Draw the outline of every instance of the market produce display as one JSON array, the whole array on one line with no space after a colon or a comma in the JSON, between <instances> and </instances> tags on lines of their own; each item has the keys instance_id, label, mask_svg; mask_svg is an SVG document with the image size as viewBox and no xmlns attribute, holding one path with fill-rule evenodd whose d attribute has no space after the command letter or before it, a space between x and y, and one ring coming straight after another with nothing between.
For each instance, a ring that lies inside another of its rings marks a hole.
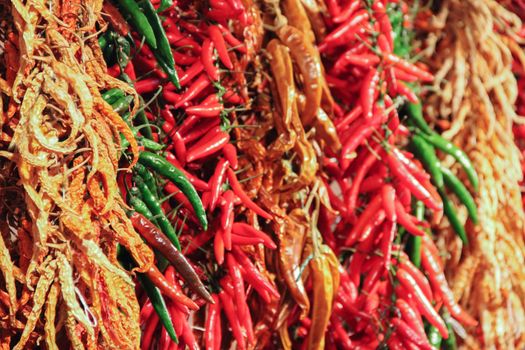
<instances>
[{"instance_id":1,"label":"market produce display","mask_svg":"<svg viewBox=\"0 0 525 350\"><path fill-rule=\"evenodd\" d=\"M0 297L0 349L486 349L521 349L525 344L524 208L521 192L525 160L525 51L525 5L519 1L301 0L180 0L42 1L0 0Z\"/></svg>"}]
</instances>

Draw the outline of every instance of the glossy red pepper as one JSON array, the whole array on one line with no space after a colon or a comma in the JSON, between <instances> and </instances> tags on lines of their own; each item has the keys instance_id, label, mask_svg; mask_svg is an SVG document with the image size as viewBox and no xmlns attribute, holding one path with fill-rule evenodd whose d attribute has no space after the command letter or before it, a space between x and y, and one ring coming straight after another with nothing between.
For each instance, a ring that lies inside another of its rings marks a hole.
<instances>
[{"instance_id":1,"label":"glossy red pepper","mask_svg":"<svg viewBox=\"0 0 525 350\"><path fill-rule=\"evenodd\" d=\"M359 165L359 167L353 179L352 184L349 191L347 203L347 209L349 213L353 213L355 209L360 187L361 183L372 167L378 160L376 151L381 147L378 144Z\"/></svg>"},{"instance_id":2,"label":"glossy red pepper","mask_svg":"<svg viewBox=\"0 0 525 350\"><path fill-rule=\"evenodd\" d=\"M429 323L436 327L439 331L443 338L448 338L448 331L446 326L444 322L434 308L412 276L402 269L398 269L396 276L402 285L408 292L412 293L417 303L418 310L425 316Z\"/></svg>"},{"instance_id":3,"label":"glossy red pepper","mask_svg":"<svg viewBox=\"0 0 525 350\"><path fill-rule=\"evenodd\" d=\"M347 237L345 242L345 246L351 246L359 239L359 235L361 235L366 225L370 223L374 218L376 214L382 207L382 200L381 196L374 196L368 204L364 211L361 214Z\"/></svg>"},{"instance_id":4,"label":"glossy red pepper","mask_svg":"<svg viewBox=\"0 0 525 350\"><path fill-rule=\"evenodd\" d=\"M393 65L398 68L416 77L420 80L426 82L431 82L434 78L432 74L406 61L392 53L387 53L382 56L386 63Z\"/></svg>"},{"instance_id":5,"label":"glossy red pepper","mask_svg":"<svg viewBox=\"0 0 525 350\"><path fill-rule=\"evenodd\" d=\"M205 74L201 74L187 89L177 102L175 103L174 108L178 108L182 106L186 103L192 100L198 95L207 87L209 86L211 82Z\"/></svg>"},{"instance_id":6,"label":"glossy red pepper","mask_svg":"<svg viewBox=\"0 0 525 350\"><path fill-rule=\"evenodd\" d=\"M389 270L390 266L392 247L393 242L395 238L397 231L397 225L395 221L388 221L383 224L383 232L380 245L381 251L383 255L383 259L386 270Z\"/></svg>"},{"instance_id":7,"label":"glossy red pepper","mask_svg":"<svg viewBox=\"0 0 525 350\"><path fill-rule=\"evenodd\" d=\"M224 156L229 163L231 167L234 171L238 169L238 163L237 150L235 146L229 143L229 144L225 145L222 150Z\"/></svg>"},{"instance_id":8,"label":"glossy red pepper","mask_svg":"<svg viewBox=\"0 0 525 350\"><path fill-rule=\"evenodd\" d=\"M425 334L424 325L422 320L418 312L410 306L410 304L401 298L397 298L396 303L396 308L400 311L402 319L415 331L421 336L426 336Z\"/></svg>"},{"instance_id":9,"label":"glossy red pepper","mask_svg":"<svg viewBox=\"0 0 525 350\"><path fill-rule=\"evenodd\" d=\"M422 201L429 208L435 210L441 210L443 207L442 203L437 203L431 195L426 188L424 188L421 184L408 170L400 160L396 156L394 152L384 152L386 160L388 164L391 171L396 178L405 185L416 198Z\"/></svg>"},{"instance_id":10,"label":"glossy red pepper","mask_svg":"<svg viewBox=\"0 0 525 350\"><path fill-rule=\"evenodd\" d=\"M214 239L214 252L215 258L218 264L221 265L224 261L224 250L225 252L222 230L218 230L215 234Z\"/></svg>"},{"instance_id":11,"label":"glossy red pepper","mask_svg":"<svg viewBox=\"0 0 525 350\"><path fill-rule=\"evenodd\" d=\"M161 79L153 77L149 78L143 79L135 83L134 87L138 94L143 94L150 93L158 89L161 84Z\"/></svg>"},{"instance_id":12,"label":"glossy red pepper","mask_svg":"<svg viewBox=\"0 0 525 350\"><path fill-rule=\"evenodd\" d=\"M477 326L477 321L464 311L455 300L453 292L449 287L442 269L437 259L432 254L431 250L423 248L421 258L422 265L428 275L433 288L439 292L448 310L453 317L466 326Z\"/></svg>"},{"instance_id":13,"label":"glossy red pepper","mask_svg":"<svg viewBox=\"0 0 525 350\"><path fill-rule=\"evenodd\" d=\"M365 77L362 84L360 92L360 97L359 99L365 118L371 119L373 115L373 108L375 101L380 75L376 68L371 68Z\"/></svg>"},{"instance_id":14,"label":"glossy red pepper","mask_svg":"<svg viewBox=\"0 0 525 350\"><path fill-rule=\"evenodd\" d=\"M216 349L215 344L215 327L217 323L217 319L220 319L220 305L219 298L217 294L213 294L212 297L214 301L214 304L207 304L207 310L205 324L205 330L204 334L205 342L205 350L212 350Z\"/></svg>"},{"instance_id":15,"label":"glossy red pepper","mask_svg":"<svg viewBox=\"0 0 525 350\"><path fill-rule=\"evenodd\" d=\"M206 118L205 120L201 122L191 130L185 134L179 131L183 137L184 142L188 144L196 140L206 142L202 139L204 135L210 133L214 130L216 133L219 131L220 127L219 128L220 120L217 118L209 118L211 119ZM201 117L196 117L199 118Z\"/></svg>"},{"instance_id":16,"label":"glossy red pepper","mask_svg":"<svg viewBox=\"0 0 525 350\"><path fill-rule=\"evenodd\" d=\"M203 65L204 69L212 81L219 81L219 70L214 61L214 47L213 42L209 39L205 39L202 45L201 57L201 61Z\"/></svg>"},{"instance_id":17,"label":"glossy red pepper","mask_svg":"<svg viewBox=\"0 0 525 350\"><path fill-rule=\"evenodd\" d=\"M229 56L225 41L221 30L218 26L212 25L208 27L208 32L210 37L213 42L218 54L219 58L226 68L233 69L233 65L231 60Z\"/></svg>"},{"instance_id":18,"label":"glossy red pepper","mask_svg":"<svg viewBox=\"0 0 525 350\"><path fill-rule=\"evenodd\" d=\"M205 137L200 140L187 151L186 161L189 162L204 158L217 152L221 150L223 146L229 142L230 138L229 133L222 131L219 126L211 130L209 134Z\"/></svg>"},{"instance_id":19,"label":"glossy red pepper","mask_svg":"<svg viewBox=\"0 0 525 350\"><path fill-rule=\"evenodd\" d=\"M223 200L221 204L222 208L220 222L221 220L221 226L223 230L223 235L224 245L226 250L231 250L232 246L232 238L231 240L232 227L234 219L234 214L233 210L235 197L234 193L230 190L227 190L222 197Z\"/></svg>"},{"instance_id":20,"label":"glossy red pepper","mask_svg":"<svg viewBox=\"0 0 525 350\"><path fill-rule=\"evenodd\" d=\"M345 22L350 19L351 15L360 7L361 2L358 0L351 0L341 9L339 14L338 15L333 17L333 22L337 24Z\"/></svg>"},{"instance_id":21,"label":"glossy red pepper","mask_svg":"<svg viewBox=\"0 0 525 350\"><path fill-rule=\"evenodd\" d=\"M143 334L141 342L141 350L148 350L152 344L153 340L153 336L156 329L160 321L158 315L155 313L153 313L146 323L146 327Z\"/></svg>"},{"instance_id":22,"label":"glossy red pepper","mask_svg":"<svg viewBox=\"0 0 525 350\"><path fill-rule=\"evenodd\" d=\"M222 157L217 164L213 175L210 180L209 185L211 194L210 195L210 200L209 207L212 211L216 208L223 183L224 184L226 171L230 163Z\"/></svg>"},{"instance_id":23,"label":"glossy red pepper","mask_svg":"<svg viewBox=\"0 0 525 350\"><path fill-rule=\"evenodd\" d=\"M200 117L210 118L211 117L218 117L224 109L224 108L223 104L219 103L215 103L217 104L211 104L191 106L186 108L186 113L192 115L196 115Z\"/></svg>"},{"instance_id":24,"label":"glossy red pepper","mask_svg":"<svg viewBox=\"0 0 525 350\"><path fill-rule=\"evenodd\" d=\"M181 87L185 86L192 81L192 79L202 72L204 68L203 63L199 60L194 63L179 76L179 82L181 86Z\"/></svg>"},{"instance_id":25,"label":"glossy red pepper","mask_svg":"<svg viewBox=\"0 0 525 350\"><path fill-rule=\"evenodd\" d=\"M259 238L263 240L266 247L270 249L276 249L277 247L271 238L263 232L256 229L252 226L245 223L237 222L232 224L232 232L237 235L251 237L249 236L254 236Z\"/></svg>"},{"instance_id":26,"label":"glossy red pepper","mask_svg":"<svg viewBox=\"0 0 525 350\"><path fill-rule=\"evenodd\" d=\"M228 42L233 48L242 53L247 53L247 51L246 47L243 43L233 36L231 32L224 26L222 24L218 24L218 26L222 33L226 42Z\"/></svg>"},{"instance_id":27,"label":"glossy red pepper","mask_svg":"<svg viewBox=\"0 0 525 350\"><path fill-rule=\"evenodd\" d=\"M336 121L335 123L336 129L337 129L339 133L345 128L348 126L359 117L362 113L362 109L361 105L358 105L355 107L342 118Z\"/></svg>"},{"instance_id":28,"label":"glossy red pepper","mask_svg":"<svg viewBox=\"0 0 525 350\"><path fill-rule=\"evenodd\" d=\"M263 277L252 262L240 248L234 246L232 251L242 270L242 274L244 279L262 295L265 291L275 298L279 298L280 296L278 292L269 281Z\"/></svg>"},{"instance_id":29,"label":"glossy red pepper","mask_svg":"<svg viewBox=\"0 0 525 350\"><path fill-rule=\"evenodd\" d=\"M199 191L208 191L209 189L209 185L205 182L201 180L194 175L185 170L184 168L173 154L169 152L165 152L166 160L167 160L184 174L195 188Z\"/></svg>"},{"instance_id":30,"label":"glossy red pepper","mask_svg":"<svg viewBox=\"0 0 525 350\"><path fill-rule=\"evenodd\" d=\"M145 274L162 293L174 301L182 304L193 310L198 310L198 305L185 295L178 291L171 285L168 282L164 276L158 269L154 264Z\"/></svg>"},{"instance_id":31,"label":"glossy red pepper","mask_svg":"<svg viewBox=\"0 0 525 350\"><path fill-rule=\"evenodd\" d=\"M420 349L427 350L433 350L433 348L428 342L425 336L421 335L414 330L406 323L402 320L396 317L391 319L392 326L393 325L396 331L400 336L414 344Z\"/></svg>"},{"instance_id":32,"label":"glossy red pepper","mask_svg":"<svg viewBox=\"0 0 525 350\"><path fill-rule=\"evenodd\" d=\"M367 20L369 16L366 10L360 10L353 15L349 20L342 24L325 37L322 41L318 46L320 52L324 52L342 45L353 39L353 37L361 27L363 22Z\"/></svg>"},{"instance_id":33,"label":"glossy red pepper","mask_svg":"<svg viewBox=\"0 0 525 350\"><path fill-rule=\"evenodd\" d=\"M244 338L242 332L238 317L234 307L234 304L230 296L223 289L219 294L221 304L228 320L234 336L237 341L237 345L238 349L242 350L246 349L246 343Z\"/></svg>"},{"instance_id":34,"label":"glossy red pepper","mask_svg":"<svg viewBox=\"0 0 525 350\"><path fill-rule=\"evenodd\" d=\"M413 216L408 213L405 209L403 205L400 201L396 199L395 202L395 211L397 216L397 220L399 224L405 228L408 232L416 236L421 236L426 235L424 231L417 226L421 223Z\"/></svg>"},{"instance_id":35,"label":"glossy red pepper","mask_svg":"<svg viewBox=\"0 0 525 350\"><path fill-rule=\"evenodd\" d=\"M265 211L252 201L244 191L241 186L234 172L231 168L228 168L227 173L228 179L231 187L234 192L240 199L243 204L248 208L252 210L257 214L266 219L272 220L272 215Z\"/></svg>"}]
</instances>

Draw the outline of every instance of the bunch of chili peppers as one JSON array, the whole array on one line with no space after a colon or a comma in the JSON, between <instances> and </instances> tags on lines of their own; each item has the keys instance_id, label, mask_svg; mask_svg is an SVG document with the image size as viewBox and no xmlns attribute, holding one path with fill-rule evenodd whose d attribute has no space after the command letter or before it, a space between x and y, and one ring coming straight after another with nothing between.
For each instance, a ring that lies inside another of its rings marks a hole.
<instances>
[{"instance_id":1,"label":"bunch of chili peppers","mask_svg":"<svg viewBox=\"0 0 525 350\"><path fill-rule=\"evenodd\" d=\"M326 212L321 227L325 239L347 264L347 269L343 272L329 329L331 344L344 348L374 348L385 345L390 348L409 349L438 347L443 337L449 345L453 342L454 334L445 322L449 314L466 327L476 326L476 322L457 305L443 274L443 265L436 247L430 238L425 214L430 215L431 223L438 224L444 211L452 226L466 243L465 232L445 191L445 185L455 192L468 209L473 222L477 221L475 204L467 188L447 169L440 165L434 148L454 156L466 171L473 189L477 189L477 176L464 153L432 131L424 119L417 94L418 84L433 81L423 65L408 62L410 36L406 32L411 18L403 2L326 1L330 16L326 17L328 33L318 44L327 68L327 77L332 93L340 101L335 124L343 146L341 154L327 159L325 165L331 176L332 203L341 214L342 220L338 222ZM409 139L412 153L401 148Z\"/></svg>"},{"instance_id":2,"label":"bunch of chili peppers","mask_svg":"<svg viewBox=\"0 0 525 350\"><path fill-rule=\"evenodd\" d=\"M257 54L242 30L255 20L250 2L231 0L205 3L121 0L103 3L110 27L99 39L110 73L133 85L140 95L141 111L133 117L127 112L134 99L117 89L107 91L103 96L132 127L143 149L133 174L123 174L120 183L134 227L157 253L157 265L138 277L142 308L140 316L144 329L142 349L172 349L180 347L220 349L235 340L239 349L256 346L253 316L264 317L249 301L273 306L282 297L253 247L276 248L271 232L265 233L260 225L271 221L274 215L253 201L254 192L242 184L244 160L237 152L235 128L242 127L250 101L244 71ZM461 199L475 223L476 207L466 186L439 163L435 149L453 155L464 168L475 191L477 177L464 153L432 131L424 119L417 94L419 84L433 80L423 65L410 63L410 15L404 2L391 1L327 0L324 20L328 32L315 34L331 93L337 100L334 123L343 146L340 152L326 148L322 166L323 180L329 190L330 204L339 214L321 205L318 226L327 247L315 248L336 252L339 263L327 253L314 262L320 275L334 268L340 272L340 280L330 282L337 291L328 324L320 326L296 310L289 313L288 326L295 329L294 338L303 348L316 341L302 341L326 330L326 348L374 348L384 345L394 348L432 348L444 339L453 347L453 335L448 314L466 327L477 324L456 302L443 274L443 263L429 233L427 220L436 225L445 213L457 233L466 242L464 231L445 192L445 184ZM314 274L306 287L314 299L324 292L317 281L328 281ZM133 267L125 251L119 253L124 266ZM194 300L185 295L190 290L202 299ZM204 325L203 333L193 328L196 323ZM205 312L194 313L206 301ZM411 153L403 147L409 140Z\"/></svg>"},{"instance_id":3,"label":"bunch of chili peppers","mask_svg":"<svg viewBox=\"0 0 525 350\"><path fill-rule=\"evenodd\" d=\"M199 300L195 303L184 295L177 277L182 278L188 287L207 302L203 334L200 339L209 349L219 349L224 341L221 310L224 314L239 349L254 344L253 326L246 298L246 286L250 286L265 301L280 297L273 284L256 266L243 246L261 244L270 249L277 247L268 235L236 215L240 206L249 210L253 221L257 215L263 220L271 220L272 215L255 204L243 188L237 150L230 140L230 133L236 120L236 112L248 99L239 88L239 78L231 72L242 71L238 56L247 53L247 47L228 30L227 21L215 18L226 10L244 26L251 20L239 1L211 4L203 19L193 4L164 5L156 2L125 0L114 4L106 2L107 12L118 14L108 19L113 30L107 31L100 41L110 71L114 76L133 84L136 90L146 102L140 113L132 121L138 138L144 148L133 174L121 178L122 190L131 208L130 217L135 228L157 253L157 266L152 266L152 271L138 277L144 292L141 319L144 329L142 349L156 348L167 349L186 346L199 348L189 319L190 311L198 309ZM130 119L125 113L132 97L121 95L120 91L108 91L106 95L116 111L123 112L123 118ZM184 256L199 256L203 251L205 256L202 266L192 265ZM205 287L198 275L208 275ZM213 254L203 247L213 246Z\"/></svg>"}]
</instances>

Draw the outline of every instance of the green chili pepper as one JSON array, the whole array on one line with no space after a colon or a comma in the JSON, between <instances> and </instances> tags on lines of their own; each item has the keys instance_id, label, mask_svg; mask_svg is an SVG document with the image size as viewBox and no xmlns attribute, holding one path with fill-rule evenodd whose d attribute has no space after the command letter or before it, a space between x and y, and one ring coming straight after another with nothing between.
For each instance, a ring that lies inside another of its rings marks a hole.
<instances>
[{"instance_id":1,"label":"green chili pepper","mask_svg":"<svg viewBox=\"0 0 525 350\"><path fill-rule=\"evenodd\" d=\"M152 193L158 196L159 192L156 179L155 178L152 173L141 164L137 163L134 167L134 170L136 170L137 174L141 177Z\"/></svg>"},{"instance_id":2,"label":"green chili pepper","mask_svg":"<svg viewBox=\"0 0 525 350\"><path fill-rule=\"evenodd\" d=\"M136 137L137 140L144 148L154 152L162 151L165 147L165 145L156 142L152 140L148 139L144 137ZM134 135L136 129L134 129Z\"/></svg>"},{"instance_id":3,"label":"green chili pepper","mask_svg":"<svg viewBox=\"0 0 525 350\"><path fill-rule=\"evenodd\" d=\"M127 194L129 195L128 200L129 205L136 211L141 214L156 225L158 226L158 224L154 215L148 207L144 202L144 201L137 196L130 193ZM135 190L139 190L136 187Z\"/></svg>"},{"instance_id":4,"label":"green chili pepper","mask_svg":"<svg viewBox=\"0 0 525 350\"><path fill-rule=\"evenodd\" d=\"M166 33L164 29L160 18L152 4L149 0L141 1L138 4L147 18L154 32L158 44L157 51L171 67L174 67L175 63L170 44L167 37Z\"/></svg>"},{"instance_id":5,"label":"green chili pepper","mask_svg":"<svg viewBox=\"0 0 525 350\"><path fill-rule=\"evenodd\" d=\"M447 310L444 308L442 313L443 319L445 322L447 326L448 334L449 334L448 338L444 340L444 349L449 350L456 350L457 348L457 343L455 334L450 322L451 317Z\"/></svg>"},{"instance_id":6,"label":"green chili pepper","mask_svg":"<svg viewBox=\"0 0 525 350\"><path fill-rule=\"evenodd\" d=\"M409 244L410 260L412 261L413 265L419 268L421 264L421 245L422 241L420 236L409 235ZM418 220L422 220L424 218L425 208L423 202L417 200L414 205L414 209L415 215Z\"/></svg>"},{"instance_id":7,"label":"green chili pepper","mask_svg":"<svg viewBox=\"0 0 525 350\"><path fill-rule=\"evenodd\" d=\"M112 88L102 94L102 98L110 105L114 103L119 99L125 96L125 93L121 90L117 88Z\"/></svg>"},{"instance_id":8,"label":"green chili pepper","mask_svg":"<svg viewBox=\"0 0 525 350\"><path fill-rule=\"evenodd\" d=\"M130 105L133 100L133 96L129 95L120 98L115 102L111 105L114 111L120 114L122 114L129 110L128 109Z\"/></svg>"},{"instance_id":9,"label":"green chili pepper","mask_svg":"<svg viewBox=\"0 0 525 350\"><path fill-rule=\"evenodd\" d=\"M148 168L171 181L177 186L188 199L194 210L196 215L204 230L207 230L208 225L205 211L201 200L197 192L191 183L183 173L161 156L150 152L141 152L139 156L139 162Z\"/></svg>"},{"instance_id":10,"label":"green chili pepper","mask_svg":"<svg viewBox=\"0 0 525 350\"><path fill-rule=\"evenodd\" d=\"M180 85L178 76L176 71L173 66L170 66L159 53L155 52L154 53L154 57L155 55L158 64L161 68L168 76L170 80L174 85L176 88L180 88Z\"/></svg>"},{"instance_id":11,"label":"green chili pepper","mask_svg":"<svg viewBox=\"0 0 525 350\"><path fill-rule=\"evenodd\" d=\"M178 88L180 88L178 77L175 68L175 63L170 44L160 18L152 4L149 0L139 2L140 9L142 9L150 24L155 34L158 46L157 50L154 51L155 56L159 65L169 77L173 84Z\"/></svg>"},{"instance_id":12,"label":"green chili pepper","mask_svg":"<svg viewBox=\"0 0 525 350\"><path fill-rule=\"evenodd\" d=\"M159 290L147 277L142 274L136 274L139 280L150 300L152 304L154 309L163 325L171 338L175 343L179 343L176 335L171 317L166 305L164 298Z\"/></svg>"},{"instance_id":13,"label":"green chili pepper","mask_svg":"<svg viewBox=\"0 0 525 350\"><path fill-rule=\"evenodd\" d=\"M135 176L134 180L141 193L144 202L150 210L154 216L158 224L158 226L161 230L170 240L179 251L181 249L178 237L173 227L170 222L167 218L163 211L160 203L155 194L151 192L146 184L143 179L139 176Z\"/></svg>"},{"instance_id":14,"label":"green chili pepper","mask_svg":"<svg viewBox=\"0 0 525 350\"><path fill-rule=\"evenodd\" d=\"M434 147L430 144L422 137L416 133L412 137L412 149L414 154L423 164L425 168L430 174L433 181L437 188L443 188L444 184L443 174L442 174L439 160L438 159Z\"/></svg>"},{"instance_id":15,"label":"green chili pepper","mask_svg":"<svg viewBox=\"0 0 525 350\"><path fill-rule=\"evenodd\" d=\"M145 38L146 42L152 50L157 50L157 43L154 30L153 29L147 18L141 10L138 4L133 0L118 0L118 2L125 13L129 18L135 30Z\"/></svg>"},{"instance_id":16,"label":"green chili pepper","mask_svg":"<svg viewBox=\"0 0 525 350\"><path fill-rule=\"evenodd\" d=\"M422 131L427 134L432 134L433 131L426 121L423 116L422 110L422 106L420 103L414 104L416 103L406 103L403 108L410 121L417 127Z\"/></svg>"},{"instance_id":17,"label":"green chili pepper","mask_svg":"<svg viewBox=\"0 0 525 350\"><path fill-rule=\"evenodd\" d=\"M443 189L437 189L442 199L443 203L443 207L444 213L447 217L452 227L456 233L464 243L464 244L468 244L468 239L464 228L457 215L454 205L448 197Z\"/></svg>"},{"instance_id":18,"label":"green chili pepper","mask_svg":"<svg viewBox=\"0 0 525 350\"><path fill-rule=\"evenodd\" d=\"M161 0L160 6L159 7L156 12L159 13L163 12L164 11L173 5L173 1L171 0Z\"/></svg>"},{"instance_id":19,"label":"green chili pepper","mask_svg":"<svg viewBox=\"0 0 525 350\"><path fill-rule=\"evenodd\" d=\"M108 31L106 37L106 44L103 50L103 55L104 59L108 66L112 66L115 62L115 56L114 58L115 50L115 39L114 41L115 34L114 32Z\"/></svg>"},{"instance_id":20,"label":"green chili pepper","mask_svg":"<svg viewBox=\"0 0 525 350\"><path fill-rule=\"evenodd\" d=\"M441 168L446 186L452 190L456 195L460 201L464 204L471 218L473 223L477 224L478 220L477 209L476 204L471 194L460 180L447 168L442 166Z\"/></svg>"},{"instance_id":21,"label":"green chili pepper","mask_svg":"<svg viewBox=\"0 0 525 350\"><path fill-rule=\"evenodd\" d=\"M461 164L467 175L475 191L478 191L479 182L477 174L469 158L464 151L463 151L450 142L444 139L439 135L435 133L432 133L428 135L421 133L421 134L430 144L446 153L451 155Z\"/></svg>"},{"instance_id":22,"label":"green chili pepper","mask_svg":"<svg viewBox=\"0 0 525 350\"><path fill-rule=\"evenodd\" d=\"M430 326L427 331L427 337L430 345L436 349L441 349L442 337L437 328L433 326Z\"/></svg>"}]
</instances>

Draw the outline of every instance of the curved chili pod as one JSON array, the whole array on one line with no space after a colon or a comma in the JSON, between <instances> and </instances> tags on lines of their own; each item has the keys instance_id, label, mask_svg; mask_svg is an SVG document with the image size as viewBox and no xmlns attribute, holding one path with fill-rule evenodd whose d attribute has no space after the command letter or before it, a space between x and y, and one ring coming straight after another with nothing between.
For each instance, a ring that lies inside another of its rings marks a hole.
<instances>
[{"instance_id":1,"label":"curved chili pod","mask_svg":"<svg viewBox=\"0 0 525 350\"><path fill-rule=\"evenodd\" d=\"M148 152L141 152L139 156L139 162L154 171L170 180L183 192L188 199L194 210L196 215L204 230L207 230L208 224L206 214L201 200L196 190L186 176L177 168L165 159L158 155Z\"/></svg>"}]
</instances>

